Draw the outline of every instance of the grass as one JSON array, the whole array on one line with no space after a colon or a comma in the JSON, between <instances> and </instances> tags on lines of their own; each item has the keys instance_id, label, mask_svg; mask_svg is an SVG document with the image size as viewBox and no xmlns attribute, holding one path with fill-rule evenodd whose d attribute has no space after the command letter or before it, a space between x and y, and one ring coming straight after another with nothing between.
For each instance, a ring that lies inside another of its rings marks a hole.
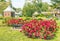
<instances>
[{"instance_id":1,"label":"grass","mask_svg":"<svg viewBox=\"0 0 60 41\"><path fill-rule=\"evenodd\" d=\"M6 27L2 26L4 27L0 27L0 41L60 41L60 29L58 30L55 38L51 40L47 40L39 39L33 39L29 38L26 36L21 32L18 31L20 30L12 30L11 27ZM60 25L60 20L57 21L58 25Z\"/></svg>"}]
</instances>

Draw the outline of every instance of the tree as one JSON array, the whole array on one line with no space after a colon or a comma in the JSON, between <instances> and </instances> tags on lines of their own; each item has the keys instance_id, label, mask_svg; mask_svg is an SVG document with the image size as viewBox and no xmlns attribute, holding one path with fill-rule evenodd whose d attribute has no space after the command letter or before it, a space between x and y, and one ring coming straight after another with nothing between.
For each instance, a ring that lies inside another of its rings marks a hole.
<instances>
[{"instance_id":1,"label":"tree","mask_svg":"<svg viewBox=\"0 0 60 41\"><path fill-rule=\"evenodd\" d=\"M49 4L45 2L46 3L42 3L41 11L49 11L49 7L48 9L49 5Z\"/></svg>"},{"instance_id":2,"label":"tree","mask_svg":"<svg viewBox=\"0 0 60 41\"><path fill-rule=\"evenodd\" d=\"M0 0L0 2L7 2L4 0Z\"/></svg>"},{"instance_id":3,"label":"tree","mask_svg":"<svg viewBox=\"0 0 60 41\"><path fill-rule=\"evenodd\" d=\"M28 3L28 4L24 6L23 11L22 11L24 16L31 17L34 12L36 9L33 4Z\"/></svg>"},{"instance_id":4,"label":"tree","mask_svg":"<svg viewBox=\"0 0 60 41\"><path fill-rule=\"evenodd\" d=\"M59 3L60 5L60 0L51 0L53 4L54 3Z\"/></svg>"},{"instance_id":5,"label":"tree","mask_svg":"<svg viewBox=\"0 0 60 41\"><path fill-rule=\"evenodd\" d=\"M26 0L26 2L24 8L23 8L23 14L25 16L31 17L32 15L35 11L39 11L39 7L37 7L39 4L36 3L36 1L38 1L38 0ZM30 2L27 2L27 1L31 1L31 3ZM41 4L40 5L41 5Z\"/></svg>"},{"instance_id":6,"label":"tree","mask_svg":"<svg viewBox=\"0 0 60 41\"><path fill-rule=\"evenodd\" d=\"M31 17L35 11L42 13L40 12L44 11L48 11L48 8L49 4L41 2L43 1L41 0L33 0L30 2L26 3L23 9L23 15L26 16L30 16Z\"/></svg>"},{"instance_id":7,"label":"tree","mask_svg":"<svg viewBox=\"0 0 60 41\"><path fill-rule=\"evenodd\" d=\"M51 0L52 3L54 8L56 8L60 7L60 0Z\"/></svg>"},{"instance_id":8,"label":"tree","mask_svg":"<svg viewBox=\"0 0 60 41\"><path fill-rule=\"evenodd\" d=\"M2 13L5 8L9 5L9 2L2 2L1 0L0 5L0 13Z\"/></svg>"}]
</instances>

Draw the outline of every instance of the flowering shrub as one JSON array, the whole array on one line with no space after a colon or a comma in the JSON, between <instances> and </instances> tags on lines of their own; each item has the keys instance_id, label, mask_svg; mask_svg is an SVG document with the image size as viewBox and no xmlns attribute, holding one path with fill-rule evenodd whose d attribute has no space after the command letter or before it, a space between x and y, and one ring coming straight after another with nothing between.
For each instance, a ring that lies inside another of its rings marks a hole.
<instances>
[{"instance_id":1,"label":"flowering shrub","mask_svg":"<svg viewBox=\"0 0 60 41\"><path fill-rule=\"evenodd\" d=\"M19 24L23 24L24 23L23 19L19 18L21 19L12 19L8 20L8 25Z\"/></svg>"},{"instance_id":2,"label":"flowering shrub","mask_svg":"<svg viewBox=\"0 0 60 41\"><path fill-rule=\"evenodd\" d=\"M28 23L24 24L22 27L23 32L29 37L34 38L49 39L55 38L54 37L58 27L57 28L57 24L56 21L51 19L52 20L32 20Z\"/></svg>"},{"instance_id":3,"label":"flowering shrub","mask_svg":"<svg viewBox=\"0 0 60 41\"><path fill-rule=\"evenodd\" d=\"M24 20L21 18L17 19L12 19L8 20L7 24L10 26L16 27L20 27L25 24L29 22L29 20Z\"/></svg>"}]
</instances>

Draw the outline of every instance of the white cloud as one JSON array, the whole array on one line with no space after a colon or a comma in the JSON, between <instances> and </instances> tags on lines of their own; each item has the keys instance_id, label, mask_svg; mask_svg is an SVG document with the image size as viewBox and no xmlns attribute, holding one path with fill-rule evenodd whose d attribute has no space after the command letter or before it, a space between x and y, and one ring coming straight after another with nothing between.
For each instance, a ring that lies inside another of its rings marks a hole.
<instances>
[{"instance_id":1,"label":"white cloud","mask_svg":"<svg viewBox=\"0 0 60 41\"><path fill-rule=\"evenodd\" d=\"M15 1L12 0L12 5L17 8L23 8L25 1L26 0L13 0Z\"/></svg>"},{"instance_id":2,"label":"white cloud","mask_svg":"<svg viewBox=\"0 0 60 41\"><path fill-rule=\"evenodd\" d=\"M24 4L26 0L10 0L12 1L12 5L17 8L23 8ZM43 2L46 2L50 4L50 0L43 0Z\"/></svg>"},{"instance_id":3,"label":"white cloud","mask_svg":"<svg viewBox=\"0 0 60 41\"><path fill-rule=\"evenodd\" d=\"M43 0L43 2L48 2L46 3L51 4L51 0Z\"/></svg>"}]
</instances>

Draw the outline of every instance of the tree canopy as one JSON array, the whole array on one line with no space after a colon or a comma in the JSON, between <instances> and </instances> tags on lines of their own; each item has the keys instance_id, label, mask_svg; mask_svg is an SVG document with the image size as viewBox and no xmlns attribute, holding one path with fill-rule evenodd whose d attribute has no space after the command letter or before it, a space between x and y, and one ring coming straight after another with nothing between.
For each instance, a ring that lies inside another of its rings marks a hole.
<instances>
[{"instance_id":1,"label":"tree canopy","mask_svg":"<svg viewBox=\"0 0 60 41\"><path fill-rule=\"evenodd\" d=\"M26 16L30 16L30 18L35 11L39 12L44 11L48 11L48 8L49 4L48 3L44 3L40 0L33 0L30 4L29 2L27 3L26 3L23 9L23 15Z\"/></svg>"},{"instance_id":2,"label":"tree canopy","mask_svg":"<svg viewBox=\"0 0 60 41\"><path fill-rule=\"evenodd\" d=\"M10 4L7 2L0 2L0 13L2 13L5 8L6 10L6 7Z\"/></svg>"},{"instance_id":3,"label":"tree canopy","mask_svg":"<svg viewBox=\"0 0 60 41\"><path fill-rule=\"evenodd\" d=\"M60 0L50 0L54 3L60 3Z\"/></svg>"},{"instance_id":4,"label":"tree canopy","mask_svg":"<svg viewBox=\"0 0 60 41\"><path fill-rule=\"evenodd\" d=\"M54 8L56 8L60 7L60 0L51 0L52 3Z\"/></svg>"},{"instance_id":5,"label":"tree canopy","mask_svg":"<svg viewBox=\"0 0 60 41\"><path fill-rule=\"evenodd\" d=\"M0 2L5 2L7 0L0 0Z\"/></svg>"}]
</instances>

